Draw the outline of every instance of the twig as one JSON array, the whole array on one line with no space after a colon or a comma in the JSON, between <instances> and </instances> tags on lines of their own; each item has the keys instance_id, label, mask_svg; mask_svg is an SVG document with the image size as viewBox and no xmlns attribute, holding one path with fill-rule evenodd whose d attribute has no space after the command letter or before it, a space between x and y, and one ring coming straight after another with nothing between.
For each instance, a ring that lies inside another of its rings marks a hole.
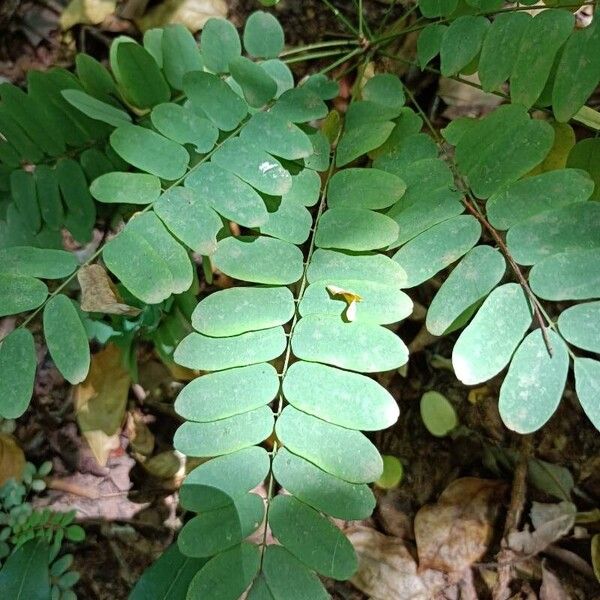
<instances>
[{"instance_id":1,"label":"twig","mask_svg":"<svg viewBox=\"0 0 600 600\"><path fill-rule=\"evenodd\" d=\"M511 563L502 564L504 559L509 558L512 554L508 546L508 536L518 529L522 516L526 499L528 462L532 449L532 436L522 436L519 460L514 472L510 503L505 523L502 549L498 555L498 560L501 565L498 569L498 580L493 591L493 600L506 600L510 597Z\"/></svg>"}]
</instances>

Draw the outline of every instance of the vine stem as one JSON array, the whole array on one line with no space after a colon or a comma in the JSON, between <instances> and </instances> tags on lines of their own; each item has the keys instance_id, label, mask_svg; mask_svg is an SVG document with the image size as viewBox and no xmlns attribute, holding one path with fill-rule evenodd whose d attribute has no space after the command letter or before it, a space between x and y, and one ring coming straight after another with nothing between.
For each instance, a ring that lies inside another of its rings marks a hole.
<instances>
[{"instance_id":1,"label":"vine stem","mask_svg":"<svg viewBox=\"0 0 600 600\"><path fill-rule=\"evenodd\" d=\"M354 46L359 45L357 41L353 39L349 40L333 40L311 44L305 46L292 48L279 54L279 58L281 58L304 52L307 52L324 48L329 48L343 46Z\"/></svg>"},{"instance_id":2,"label":"vine stem","mask_svg":"<svg viewBox=\"0 0 600 600\"><path fill-rule=\"evenodd\" d=\"M544 342L549 355L553 357L553 351L547 330L548 326L553 327L553 322L542 314L543 310L539 301L531 289L521 269L517 264L501 236L498 232L490 223L479 207L475 198L471 193L470 188L459 171L453 158L449 158L450 166L456 178L460 183L465 194L461 201L467 209L491 235L505 257L523 290L529 299L534 316L540 327ZM407 94L423 119L439 146L442 147L443 141L410 89L403 83Z\"/></svg>"},{"instance_id":3,"label":"vine stem","mask_svg":"<svg viewBox=\"0 0 600 600\"><path fill-rule=\"evenodd\" d=\"M300 317L299 312L299 303L303 296L307 283L307 272L315 247L315 241L318 224L326 204L326 194L329 182L335 169L335 147L339 134L332 145L333 149L330 156L330 165L324 181L316 216L312 230L306 259L298 293L295 299L295 309L289 332L287 346L282 371L279 375L282 384L288 369L291 356L291 339L295 327ZM273 471L271 466L267 488L266 504L265 515L264 519L265 523L263 532L261 562L261 569L264 558L264 553L266 546L266 542L269 514L275 481ZM285 400L282 391L279 392L275 419L281 414ZM274 439L272 453L272 461L278 451L279 445L277 439Z\"/></svg>"},{"instance_id":4,"label":"vine stem","mask_svg":"<svg viewBox=\"0 0 600 600\"><path fill-rule=\"evenodd\" d=\"M19 326L19 328L25 327L45 306L51 299L62 291L77 276L81 269L89 265L100 256L107 244L101 243L97 250L54 290L49 294L42 304L33 311ZM181 183L187 176L212 157L212 156L226 141L241 131L247 122L245 120L225 138L220 142L197 163L186 171L186 173L161 191L164 193ZM151 202L135 214L142 214L150 210L155 202Z\"/></svg>"},{"instance_id":5,"label":"vine stem","mask_svg":"<svg viewBox=\"0 0 600 600\"><path fill-rule=\"evenodd\" d=\"M333 14L342 24L345 28L358 37L361 37L358 31L342 13L328 0L322 0L323 3L330 9Z\"/></svg>"}]
</instances>

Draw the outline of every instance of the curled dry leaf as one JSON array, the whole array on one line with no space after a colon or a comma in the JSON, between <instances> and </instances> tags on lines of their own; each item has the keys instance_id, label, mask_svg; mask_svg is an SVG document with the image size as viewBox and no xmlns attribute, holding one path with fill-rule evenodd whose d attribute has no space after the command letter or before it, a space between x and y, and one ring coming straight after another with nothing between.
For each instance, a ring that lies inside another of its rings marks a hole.
<instances>
[{"instance_id":1,"label":"curled dry leaf","mask_svg":"<svg viewBox=\"0 0 600 600\"><path fill-rule=\"evenodd\" d=\"M63 30L67 30L77 24L90 24L94 25L102 23L106 17L114 13L116 6L116 0L72 0L60 15L60 24Z\"/></svg>"},{"instance_id":2,"label":"curled dry leaf","mask_svg":"<svg viewBox=\"0 0 600 600\"><path fill-rule=\"evenodd\" d=\"M373 600L429 600L434 593L445 587L446 581L444 575L438 571L428 570L417 571L416 561L399 538L386 536L368 527L356 527L348 531L348 536L356 551L359 563L358 570L351 580L354 585Z\"/></svg>"},{"instance_id":3,"label":"curled dry leaf","mask_svg":"<svg viewBox=\"0 0 600 600\"><path fill-rule=\"evenodd\" d=\"M81 309L87 312L98 312L129 316L136 316L141 312L139 308L132 307L124 303L119 295L118 291L102 266L97 264L82 267L78 272L77 277L82 290Z\"/></svg>"},{"instance_id":4,"label":"curled dry leaf","mask_svg":"<svg viewBox=\"0 0 600 600\"><path fill-rule=\"evenodd\" d=\"M414 528L417 545L420 569L435 569L450 573L459 573L484 556L493 535L493 528L501 501L507 488L506 483L495 481L469 477L455 480L441 494L436 504L424 506L420 509L415 518Z\"/></svg>"},{"instance_id":5,"label":"curled dry leaf","mask_svg":"<svg viewBox=\"0 0 600 600\"><path fill-rule=\"evenodd\" d=\"M100 352L92 356L90 369L87 378L74 388L74 404L78 424L83 435L88 442L99 464L105 466L111 451L119 447L118 437L124 417L130 383L129 373L123 368L120 349L115 344L109 344Z\"/></svg>"},{"instance_id":6,"label":"curled dry leaf","mask_svg":"<svg viewBox=\"0 0 600 600\"><path fill-rule=\"evenodd\" d=\"M12 436L4 433L0 433L0 487L10 479L20 480L22 475L25 464L25 457L23 451Z\"/></svg>"},{"instance_id":7,"label":"curled dry leaf","mask_svg":"<svg viewBox=\"0 0 600 600\"><path fill-rule=\"evenodd\" d=\"M136 22L142 31L152 28L174 23L183 24L192 32L196 32L202 28L208 19L215 17L226 17L228 8L225 0L164 0L155 6Z\"/></svg>"},{"instance_id":8,"label":"curled dry leaf","mask_svg":"<svg viewBox=\"0 0 600 600\"><path fill-rule=\"evenodd\" d=\"M527 556L535 555L543 551L550 545L568 533L574 525L577 510L574 504L564 501L557 504L548 504L533 502L530 515L535 531L526 530L509 534L508 539L509 547L514 551Z\"/></svg>"}]
</instances>

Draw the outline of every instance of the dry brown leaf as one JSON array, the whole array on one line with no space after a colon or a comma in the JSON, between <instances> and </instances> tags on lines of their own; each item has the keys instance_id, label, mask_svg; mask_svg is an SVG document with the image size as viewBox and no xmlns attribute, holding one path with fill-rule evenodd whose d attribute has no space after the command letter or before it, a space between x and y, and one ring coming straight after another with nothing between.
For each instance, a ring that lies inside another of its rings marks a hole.
<instances>
[{"instance_id":1,"label":"dry brown leaf","mask_svg":"<svg viewBox=\"0 0 600 600\"><path fill-rule=\"evenodd\" d=\"M428 570L417 572L416 561L399 538L386 536L373 529L365 527L357 527L350 530L347 534L355 549L359 563L358 570L351 580L354 585L373 600L429 600L435 591L442 589L446 583L444 575L438 571Z\"/></svg>"},{"instance_id":2,"label":"dry brown leaf","mask_svg":"<svg viewBox=\"0 0 600 600\"><path fill-rule=\"evenodd\" d=\"M574 504L564 501L557 504L546 504L533 502L530 515L535 531L526 530L509 534L508 539L508 545L514 551L527 556L533 556L543 551L550 545L568 533L574 525L577 510Z\"/></svg>"},{"instance_id":3,"label":"dry brown leaf","mask_svg":"<svg viewBox=\"0 0 600 600\"><path fill-rule=\"evenodd\" d=\"M201 29L208 19L215 17L226 17L228 9L227 3L223 0L166 0L156 5L142 17L136 20L136 23L142 31L156 27L160 27L169 24L177 23L185 25L190 31L195 32Z\"/></svg>"},{"instance_id":4,"label":"dry brown leaf","mask_svg":"<svg viewBox=\"0 0 600 600\"><path fill-rule=\"evenodd\" d=\"M81 432L88 442L96 459L100 465L105 465L111 451L118 447L118 436L124 417L130 383L129 373L123 368L120 349L115 344L109 344L100 352L92 356L90 369L86 380L74 387L74 401L76 416Z\"/></svg>"},{"instance_id":5,"label":"dry brown leaf","mask_svg":"<svg viewBox=\"0 0 600 600\"><path fill-rule=\"evenodd\" d=\"M0 433L0 487L10 479L21 480L22 475L25 464L25 457L23 451L11 435L4 433Z\"/></svg>"},{"instance_id":6,"label":"dry brown leaf","mask_svg":"<svg viewBox=\"0 0 600 600\"><path fill-rule=\"evenodd\" d=\"M63 11L60 17L60 24L63 30L67 30L77 24L99 24L108 16L115 12L116 6L116 0L72 0L69 4Z\"/></svg>"},{"instance_id":7,"label":"dry brown leaf","mask_svg":"<svg viewBox=\"0 0 600 600\"><path fill-rule=\"evenodd\" d=\"M95 264L82 267L78 272L77 277L82 290L81 309L87 312L99 312L118 315L137 316L141 311L137 308L129 306L123 302L116 288L101 265Z\"/></svg>"},{"instance_id":8,"label":"dry brown leaf","mask_svg":"<svg viewBox=\"0 0 600 600\"><path fill-rule=\"evenodd\" d=\"M484 556L492 537L494 522L507 485L497 481L469 477L455 480L444 490L436 504L422 507L415 517L414 527L419 559L419 569L435 569L450 573L459 573Z\"/></svg>"}]
</instances>

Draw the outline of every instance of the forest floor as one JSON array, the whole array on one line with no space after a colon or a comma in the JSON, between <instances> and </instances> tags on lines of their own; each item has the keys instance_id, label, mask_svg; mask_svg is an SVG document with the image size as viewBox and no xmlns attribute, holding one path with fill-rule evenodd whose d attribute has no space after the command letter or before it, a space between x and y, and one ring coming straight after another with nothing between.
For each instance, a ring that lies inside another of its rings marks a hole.
<instances>
[{"instance_id":1,"label":"forest floor","mask_svg":"<svg viewBox=\"0 0 600 600\"><path fill-rule=\"evenodd\" d=\"M507 598L535 600L600 600L600 590L590 566L590 535L600 530L600 500L600 440L597 432L583 415L570 384L558 411L539 433L526 437L510 434L501 422L497 407L500 378L473 390L457 383L450 364L453 337L433 339L422 332L424 313L418 309L397 331L414 352L405 371L390 373L381 378L401 407L397 425L373 438L382 453L399 458L405 470L401 483L392 489L376 488L378 506L370 521L340 525L347 530L361 557L361 567L354 583L327 582L334 599L357 600L372 597L384 600L500 599L499 588L511 589ZM88 536L75 550L75 566L83 575L75 591L84 600L124 600L143 570L172 542L184 518L177 506L177 491L186 469L185 460L172 451L172 436L179 423L171 405L187 374L170 370L143 345L138 352L139 378L128 394L126 415L118 438L108 449L106 465L102 467L75 422L75 392L61 377L40 344L38 377L31 409L18 422L14 435L29 461L38 464L50 459L54 466L47 491L35 503L59 510L76 510ZM0 6L0 77L21 85L28 70L73 66L75 52L83 50L106 62L109 40L120 34L141 37L133 21L117 16L146 3L125 1L99 24L77 24L65 33L59 23L66 1L7 1ZM402 70L438 129L459 115L482 115L498 100L437 77ZM277 13L291 46L303 45L340 35L339 23L320 0L294 1L282 1ZM434 437L424 427L418 406L422 394L432 389L443 394L457 411L459 426L447 437ZM228 1L229 17L239 27L258 4L254 0ZM431 539L429 553L419 557L420 570L416 568L415 517L420 510L419 535ZM436 282L410 291L417 307L429 304ZM564 521L569 519L567 501L590 516L565 530ZM375 0L364 3L370 19L375 23L387 6ZM533 534L529 524L543 513L547 526L543 539ZM342 77L342 95L335 104L343 109L353 77ZM517 541L531 550L525 559L515 550ZM10 331L15 321L0 319L0 330ZM294 66L298 77L306 73L307 64ZM333 2L344 11L352 2ZM215 286L228 286L226 279L216 280ZM522 537L508 545L509 534ZM310 64L310 71L328 63ZM438 89L444 102L434 101ZM442 502L437 499L451 485ZM406 41L408 53L415 40Z\"/></svg>"}]
</instances>

